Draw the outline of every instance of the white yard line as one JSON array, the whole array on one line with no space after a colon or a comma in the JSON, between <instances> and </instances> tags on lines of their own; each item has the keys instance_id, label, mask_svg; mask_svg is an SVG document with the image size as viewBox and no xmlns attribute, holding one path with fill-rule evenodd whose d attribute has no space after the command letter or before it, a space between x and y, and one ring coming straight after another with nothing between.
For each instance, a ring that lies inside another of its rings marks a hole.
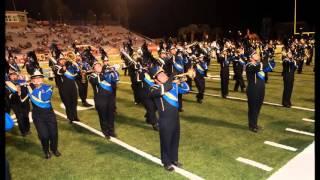
<instances>
[{"instance_id":1,"label":"white yard line","mask_svg":"<svg viewBox=\"0 0 320 180\"><path fill-rule=\"evenodd\" d=\"M303 107L294 106L291 106L291 108L303 110L310 111L314 112L315 110L316 109L312 109Z\"/></svg>"},{"instance_id":2,"label":"white yard line","mask_svg":"<svg viewBox=\"0 0 320 180\"><path fill-rule=\"evenodd\" d=\"M296 133L305 135L314 136L314 133L307 132L294 129L290 128L286 128L285 130L287 131Z\"/></svg>"},{"instance_id":3,"label":"white yard line","mask_svg":"<svg viewBox=\"0 0 320 180\"><path fill-rule=\"evenodd\" d=\"M111 137L110 140L111 141L129 150L130 151L135 153L143 157L152 161L153 162L162 166L161 160L158 158L153 156L134 147L127 144L120 140L116 138ZM175 166L174 168L176 172L185 177L189 179L196 180L202 180L204 179L194 174L183 169L179 168ZM104 134L102 132L95 129L81 122L72 122L100 136L104 138L105 138ZM60 116L66 119L67 119L67 117L66 115L55 110L54 111L55 113Z\"/></svg>"},{"instance_id":4,"label":"white yard line","mask_svg":"<svg viewBox=\"0 0 320 180\"><path fill-rule=\"evenodd\" d=\"M293 158L277 171L271 175L268 179L269 180L283 180L287 179L294 180L302 180L300 179L307 180L314 180L315 178L315 151L314 142L311 144L300 153Z\"/></svg>"},{"instance_id":5,"label":"white yard line","mask_svg":"<svg viewBox=\"0 0 320 180\"><path fill-rule=\"evenodd\" d=\"M314 122L316 121L311 119L305 118L301 119L304 121L310 122Z\"/></svg>"},{"instance_id":6,"label":"white yard line","mask_svg":"<svg viewBox=\"0 0 320 180\"><path fill-rule=\"evenodd\" d=\"M248 159L240 157L239 156L236 160L246 164L250 165L254 167L256 167L269 172L270 170L271 172L273 168L261 163Z\"/></svg>"},{"instance_id":7,"label":"white yard line","mask_svg":"<svg viewBox=\"0 0 320 180\"><path fill-rule=\"evenodd\" d=\"M280 148L285 149L291 151L297 151L297 148L292 147L285 145L269 141L266 141L263 143L271 146Z\"/></svg>"}]
</instances>

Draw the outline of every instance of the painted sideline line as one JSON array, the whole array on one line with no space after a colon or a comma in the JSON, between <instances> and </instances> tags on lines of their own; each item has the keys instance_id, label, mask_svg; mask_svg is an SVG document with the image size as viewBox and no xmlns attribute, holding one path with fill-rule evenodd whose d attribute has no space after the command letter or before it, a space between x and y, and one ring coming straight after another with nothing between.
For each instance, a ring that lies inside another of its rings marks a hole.
<instances>
[{"instance_id":1,"label":"painted sideline line","mask_svg":"<svg viewBox=\"0 0 320 180\"><path fill-rule=\"evenodd\" d=\"M314 112L315 110L316 109L304 108L306 107L291 106L292 109L297 109L301 110L310 111ZM243 98L228 96L227 95L227 99L230 99L243 101L247 101L247 99ZM280 104L274 103L264 101L263 104L271 105L280 107L284 107ZM217 97L221 97L222 99L221 95L206 93L204 93L204 95L209 96ZM132 84L129 82L123 81L119 81L120 84ZM196 94L198 92L194 91L190 91L190 93Z\"/></svg>"},{"instance_id":2,"label":"painted sideline line","mask_svg":"<svg viewBox=\"0 0 320 180\"><path fill-rule=\"evenodd\" d=\"M284 130L296 133L301 134L312 136L314 136L314 133L307 132L294 129L290 128L287 128Z\"/></svg>"},{"instance_id":3,"label":"painted sideline line","mask_svg":"<svg viewBox=\"0 0 320 180\"><path fill-rule=\"evenodd\" d=\"M310 122L314 122L316 121L311 119L305 118L301 119L304 121Z\"/></svg>"},{"instance_id":4,"label":"painted sideline line","mask_svg":"<svg viewBox=\"0 0 320 180\"><path fill-rule=\"evenodd\" d=\"M160 165L163 166L160 159L142 151L134 147L129 145L118 139L113 137L110 137L110 141L111 141L143 157L150 160L155 163ZM196 180L204 180L204 179L192 173L178 167L174 166L174 171L189 179ZM95 129L81 122L74 121L73 123L78 125L104 138L105 138L104 134L102 132ZM66 115L55 110L54 111L55 113L60 116L66 119L67 119L67 117Z\"/></svg>"},{"instance_id":5,"label":"painted sideline line","mask_svg":"<svg viewBox=\"0 0 320 180\"><path fill-rule=\"evenodd\" d=\"M273 168L261 163L248 159L240 157L239 156L236 160L249 165L256 167L269 172L270 170L271 172Z\"/></svg>"},{"instance_id":6,"label":"painted sideline line","mask_svg":"<svg viewBox=\"0 0 320 180\"><path fill-rule=\"evenodd\" d=\"M276 147L284 149L291 151L297 151L297 148L292 147L285 145L269 141L265 141L264 144L265 144Z\"/></svg>"},{"instance_id":7,"label":"painted sideline line","mask_svg":"<svg viewBox=\"0 0 320 180\"><path fill-rule=\"evenodd\" d=\"M300 179L308 180L312 180L316 179L315 176L315 152L314 141L300 153L290 160L283 166L270 176L267 180L283 180L287 179L294 180L302 180Z\"/></svg>"}]
</instances>

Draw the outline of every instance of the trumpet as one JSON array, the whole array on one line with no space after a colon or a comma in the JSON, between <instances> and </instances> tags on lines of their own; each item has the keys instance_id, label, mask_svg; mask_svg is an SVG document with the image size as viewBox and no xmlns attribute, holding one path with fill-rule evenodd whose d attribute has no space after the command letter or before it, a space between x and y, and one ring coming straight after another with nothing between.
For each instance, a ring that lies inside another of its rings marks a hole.
<instances>
[{"instance_id":1,"label":"trumpet","mask_svg":"<svg viewBox=\"0 0 320 180\"><path fill-rule=\"evenodd\" d=\"M187 77L191 78L192 79L194 78L196 74L194 69L192 68L191 68L185 73L184 73L176 75L173 77L174 81L183 82L187 81L188 78Z\"/></svg>"},{"instance_id":2,"label":"trumpet","mask_svg":"<svg viewBox=\"0 0 320 180\"><path fill-rule=\"evenodd\" d=\"M198 44L198 42L194 42L190 44L185 46L185 49L187 49Z\"/></svg>"},{"instance_id":3,"label":"trumpet","mask_svg":"<svg viewBox=\"0 0 320 180\"><path fill-rule=\"evenodd\" d=\"M119 64L115 64L111 66L105 66L104 72L113 72L118 71L121 67L121 65Z\"/></svg>"}]
</instances>

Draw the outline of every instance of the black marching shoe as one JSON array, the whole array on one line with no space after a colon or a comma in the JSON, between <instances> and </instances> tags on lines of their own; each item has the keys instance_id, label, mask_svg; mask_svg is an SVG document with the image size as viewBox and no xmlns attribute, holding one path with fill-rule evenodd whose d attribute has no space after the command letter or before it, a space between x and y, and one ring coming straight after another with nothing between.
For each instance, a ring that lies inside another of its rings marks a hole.
<instances>
[{"instance_id":1,"label":"black marching shoe","mask_svg":"<svg viewBox=\"0 0 320 180\"><path fill-rule=\"evenodd\" d=\"M114 132L110 132L109 135L110 136L116 138L117 136L118 135Z\"/></svg>"},{"instance_id":2,"label":"black marching shoe","mask_svg":"<svg viewBox=\"0 0 320 180\"><path fill-rule=\"evenodd\" d=\"M249 127L249 130L256 133L258 132L258 129L254 127Z\"/></svg>"},{"instance_id":3,"label":"black marching shoe","mask_svg":"<svg viewBox=\"0 0 320 180\"><path fill-rule=\"evenodd\" d=\"M201 99L197 99L197 102L200 104L202 104L202 100Z\"/></svg>"},{"instance_id":4,"label":"black marching shoe","mask_svg":"<svg viewBox=\"0 0 320 180\"><path fill-rule=\"evenodd\" d=\"M110 140L110 136L109 135L105 135L105 138L108 140Z\"/></svg>"},{"instance_id":5,"label":"black marching shoe","mask_svg":"<svg viewBox=\"0 0 320 180\"><path fill-rule=\"evenodd\" d=\"M45 154L44 158L46 159L50 159L51 158L51 154L48 150L48 152L45 152Z\"/></svg>"},{"instance_id":6,"label":"black marching shoe","mask_svg":"<svg viewBox=\"0 0 320 180\"><path fill-rule=\"evenodd\" d=\"M173 172L174 168L171 164L169 165L164 165L164 169L171 172L172 170Z\"/></svg>"},{"instance_id":7,"label":"black marching shoe","mask_svg":"<svg viewBox=\"0 0 320 180\"><path fill-rule=\"evenodd\" d=\"M157 123L152 125L153 129L153 130L158 131L159 131L159 125Z\"/></svg>"},{"instance_id":8,"label":"black marching shoe","mask_svg":"<svg viewBox=\"0 0 320 180\"><path fill-rule=\"evenodd\" d=\"M291 108L291 105L285 104L283 104L283 107L290 108Z\"/></svg>"},{"instance_id":9,"label":"black marching shoe","mask_svg":"<svg viewBox=\"0 0 320 180\"><path fill-rule=\"evenodd\" d=\"M94 106L90 104L86 101L82 102L82 105L85 107L90 107Z\"/></svg>"},{"instance_id":10,"label":"black marching shoe","mask_svg":"<svg viewBox=\"0 0 320 180\"><path fill-rule=\"evenodd\" d=\"M73 120L74 121L80 122L80 119L78 117Z\"/></svg>"},{"instance_id":11,"label":"black marching shoe","mask_svg":"<svg viewBox=\"0 0 320 180\"><path fill-rule=\"evenodd\" d=\"M176 161L175 161L171 163L174 163L172 164L178 167L182 167L182 164L180 162Z\"/></svg>"},{"instance_id":12,"label":"black marching shoe","mask_svg":"<svg viewBox=\"0 0 320 180\"><path fill-rule=\"evenodd\" d=\"M57 150L52 152L56 157L62 156L61 155L61 153Z\"/></svg>"},{"instance_id":13,"label":"black marching shoe","mask_svg":"<svg viewBox=\"0 0 320 180\"><path fill-rule=\"evenodd\" d=\"M24 137L32 133L29 131L27 132L20 134Z\"/></svg>"}]
</instances>

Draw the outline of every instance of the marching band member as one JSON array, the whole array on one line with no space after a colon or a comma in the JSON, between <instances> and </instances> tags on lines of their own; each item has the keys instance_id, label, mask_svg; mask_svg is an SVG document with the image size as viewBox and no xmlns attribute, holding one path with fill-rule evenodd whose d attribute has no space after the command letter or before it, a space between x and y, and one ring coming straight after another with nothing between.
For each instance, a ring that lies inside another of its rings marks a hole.
<instances>
[{"instance_id":1,"label":"marching band member","mask_svg":"<svg viewBox=\"0 0 320 180\"><path fill-rule=\"evenodd\" d=\"M9 66L8 70L12 70L17 72L20 73L21 72L20 69L15 60L13 57L10 57L8 62L8 66Z\"/></svg>"},{"instance_id":2,"label":"marching band member","mask_svg":"<svg viewBox=\"0 0 320 180\"><path fill-rule=\"evenodd\" d=\"M27 89L25 85L26 81L24 80L18 79L18 73L14 71L10 71L9 74L9 81L5 81L6 87L6 97L9 101L10 107L12 109L16 116L18 124L19 129L23 137L29 134L30 134L30 127L29 116L30 108L29 99L27 93Z\"/></svg>"},{"instance_id":3,"label":"marching band member","mask_svg":"<svg viewBox=\"0 0 320 180\"><path fill-rule=\"evenodd\" d=\"M236 82L234 87L234 91L238 91L239 85L241 89L241 92L245 92L245 85L243 77L243 72L246 61L245 55L244 54L244 50L242 48L238 49L238 50L233 62L234 78L234 79Z\"/></svg>"},{"instance_id":4,"label":"marching band member","mask_svg":"<svg viewBox=\"0 0 320 180\"><path fill-rule=\"evenodd\" d=\"M221 82L220 80L221 86L221 93L223 98L226 98L228 96L228 92L229 76L229 66L231 59L232 58L230 54L229 55L226 48L223 52L218 55L217 60L219 64L220 62L220 74Z\"/></svg>"},{"instance_id":5,"label":"marching band member","mask_svg":"<svg viewBox=\"0 0 320 180\"><path fill-rule=\"evenodd\" d=\"M109 64L109 60L108 59L104 59L106 60L103 60L102 72L111 72L116 74L118 79L115 81L119 81L119 79L120 75L115 66L119 66L117 65L112 66ZM116 99L117 85L117 83L113 83L111 84L113 91L114 99ZM116 114L116 103L115 101L115 106L114 111Z\"/></svg>"},{"instance_id":6,"label":"marching band member","mask_svg":"<svg viewBox=\"0 0 320 180\"><path fill-rule=\"evenodd\" d=\"M99 51L101 55L101 59L103 62L106 58L108 61L108 56L104 49L100 46L99 49Z\"/></svg>"},{"instance_id":7,"label":"marching band member","mask_svg":"<svg viewBox=\"0 0 320 180\"><path fill-rule=\"evenodd\" d=\"M180 134L179 110L178 95L179 93L183 94L189 92L189 87L186 82L178 83L180 82L172 82L164 72L163 69L158 66L155 66L150 69L150 76L154 79L155 83L154 85L150 86L150 94L155 98L155 102L159 113L159 128L161 152L161 160L163 164L165 169L169 171L173 171L174 169L173 165L180 167L183 165L178 161L178 153Z\"/></svg>"},{"instance_id":8,"label":"marching band member","mask_svg":"<svg viewBox=\"0 0 320 180\"><path fill-rule=\"evenodd\" d=\"M65 61L62 57L59 61L60 64L60 60L62 66L58 67L57 68L56 73L61 79L61 95L62 103L63 101L65 107L68 120L72 123L72 121L80 121L77 114L77 100L78 96L77 91L76 84L75 80L79 72L79 68L76 63L69 61Z\"/></svg>"},{"instance_id":9,"label":"marching band member","mask_svg":"<svg viewBox=\"0 0 320 180\"><path fill-rule=\"evenodd\" d=\"M140 73L139 77L142 79L142 87L141 92L142 104L143 104L146 111L145 115L146 121L147 123L152 125L152 126L155 131L159 131L158 119L156 115L156 113L157 109L155 104L154 99L150 94L150 85L151 87L154 83L154 81L150 76L147 70L143 69Z\"/></svg>"},{"instance_id":10,"label":"marching band member","mask_svg":"<svg viewBox=\"0 0 320 180\"><path fill-rule=\"evenodd\" d=\"M272 59L273 59L274 55L274 49L272 43L272 41L270 41L270 43L265 45L264 49L263 49L261 54L263 66L266 66L268 62ZM269 82L268 81L268 73L265 73L265 83Z\"/></svg>"},{"instance_id":11,"label":"marching band member","mask_svg":"<svg viewBox=\"0 0 320 180\"><path fill-rule=\"evenodd\" d=\"M291 107L291 96L293 88L294 82L294 75L297 68L297 64L295 60L294 60L291 52L290 50L287 54L287 58L284 58L282 63L283 67L283 71L282 73L284 85L283 95L282 100L282 105L285 107Z\"/></svg>"},{"instance_id":12,"label":"marching band member","mask_svg":"<svg viewBox=\"0 0 320 180\"><path fill-rule=\"evenodd\" d=\"M188 65L188 59L187 57L183 55L182 49L178 49L178 50L175 54L173 61L173 75L176 75L184 73L185 70L184 67L187 63ZM179 106L179 112L183 112L182 95L183 94L178 94Z\"/></svg>"},{"instance_id":13,"label":"marching band member","mask_svg":"<svg viewBox=\"0 0 320 180\"><path fill-rule=\"evenodd\" d=\"M118 72L117 74L114 70L106 70L103 72L103 68L100 62L95 62L93 65L94 74L93 72L89 77L89 81L93 87L95 107L97 111L99 116L100 124L102 131L106 138L109 139L111 135L112 137L116 137L114 126L115 113L114 112L115 106L115 102L114 89L113 87L119 80Z\"/></svg>"},{"instance_id":14,"label":"marching band member","mask_svg":"<svg viewBox=\"0 0 320 180\"><path fill-rule=\"evenodd\" d=\"M128 60L128 57L125 57L122 53L121 55L121 59L123 59L126 64L126 65L128 68L128 73L130 78L132 91L133 91L134 100L134 104L136 105L140 104L142 100L141 99L139 96L139 90L138 92L139 86L139 84L137 75L137 70L138 70L140 65L139 62L131 61ZM126 51L131 58L133 55L133 50L131 46L131 43L127 42L129 43L124 43L124 51Z\"/></svg>"},{"instance_id":15,"label":"marching band member","mask_svg":"<svg viewBox=\"0 0 320 180\"><path fill-rule=\"evenodd\" d=\"M193 67L195 70L196 74L194 79L196 86L198 90L198 92L196 96L197 100L197 102L201 104L203 100L205 88L205 81L204 77L206 77L206 75L208 68L207 63L204 61L203 60L204 55L200 53L199 60L194 60L196 61ZM192 58L196 58L195 56Z\"/></svg>"},{"instance_id":16,"label":"marching band member","mask_svg":"<svg viewBox=\"0 0 320 180\"><path fill-rule=\"evenodd\" d=\"M58 47L57 44L53 43L52 43L50 47L51 56L55 59L59 59L62 55L63 56L62 52L61 51Z\"/></svg>"},{"instance_id":17,"label":"marching band member","mask_svg":"<svg viewBox=\"0 0 320 180\"><path fill-rule=\"evenodd\" d=\"M251 54L249 56L249 61L246 66L246 72L248 83L247 89L248 107L248 118L249 130L253 131L254 132L258 132L261 128L258 124L258 118L262 104L263 104L265 93L265 77L264 73L272 71L275 65L274 62L269 62L267 67L263 67L262 61L261 63L260 60L260 56L253 50Z\"/></svg>"},{"instance_id":18,"label":"marching band member","mask_svg":"<svg viewBox=\"0 0 320 180\"><path fill-rule=\"evenodd\" d=\"M37 55L36 57L35 51L29 51L27 54L27 59L24 64L22 68L24 68L26 65L26 69L29 75L31 75L37 70L38 70L42 73L43 73L42 68L41 68L37 59Z\"/></svg>"},{"instance_id":19,"label":"marching band member","mask_svg":"<svg viewBox=\"0 0 320 180\"><path fill-rule=\"evenodd\" d=\"M80 71L76 77L75 81L77 85L78 89L79 96L82 102L82 105L85 107L91 107L92 105L87 102L86 99L87 99L88 83L87 75L89 74L91 70L91 66L85 61L83 61L79 55L76 55L76 62L78 66Z\"/></svg>"},{"instance_id":20,"label":"marching band member","mask_svg":"<svg viewBox=\"0 0 320 180\"><path fill-rule=\"evenodd\" d=\"M44 158L48 160L51 156L51 153L49 152L49 148L55 156L59 157L62 154L58 150L58 130L56 116L53 110L51 102L52 95L53 91L53 87L49 85L43 83L44 76L40 71L36 70L32 76L31 74L31 83L28 87L28 95L32 103L32 116L34 124L38 133L38 136L41 142L43 151L45 155Z\"/></svg>"}]
</instances>

